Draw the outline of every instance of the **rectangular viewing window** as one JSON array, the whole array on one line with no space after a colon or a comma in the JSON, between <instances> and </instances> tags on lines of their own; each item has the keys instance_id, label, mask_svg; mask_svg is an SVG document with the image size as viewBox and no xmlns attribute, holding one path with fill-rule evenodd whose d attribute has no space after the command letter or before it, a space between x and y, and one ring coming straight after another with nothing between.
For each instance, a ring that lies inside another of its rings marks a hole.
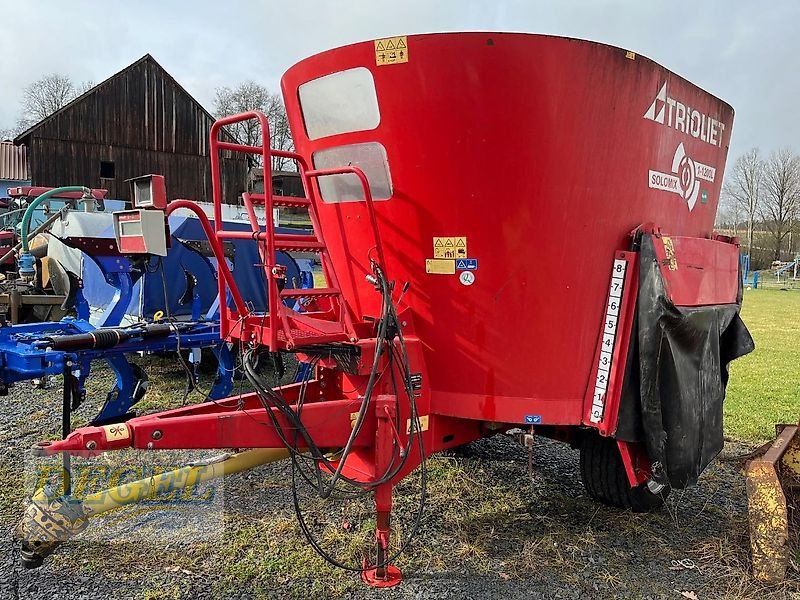
<instances>
[{"instance_id":1,"label":"rectangular viewing window","mask_svg":"<svg viewBox=\"0 0 800 600\"><path fill-rule=\"evenodd\" d=\"M315 152L312 157L315 170L351 166L359 167L365 173L374 200L388 200L393 192L386 151L382 144L375 142L369 142L328 148ZM323 201L328 203L359 201L365 200L361 182L355 174L348 173L319 177L318 181Z\"/></svg>"},{"instance_id":2,"label":"rectangular viewing window","mask_svg":"<svg viewBox=\"0 0 800 600\"><path fill-rule=\"evenodd\" d=\"M122 221L119 223L120 229L120 236L141 236L143 232L142 227L141 221Z\"/></svg>"},{"instance_id":3,"label":"rectangular viewing window","mask_svg":"<svg viewBox=\"0 0 800 600\"><path fill-rule=\"evenodd\" d=\"M300 105L308 137L312 140L337 134L375 129L380 124L380 116L374 80L370 71L364 67L357 67L321 77L300 85L298 91Z\"/></svg>"}]
</instances>

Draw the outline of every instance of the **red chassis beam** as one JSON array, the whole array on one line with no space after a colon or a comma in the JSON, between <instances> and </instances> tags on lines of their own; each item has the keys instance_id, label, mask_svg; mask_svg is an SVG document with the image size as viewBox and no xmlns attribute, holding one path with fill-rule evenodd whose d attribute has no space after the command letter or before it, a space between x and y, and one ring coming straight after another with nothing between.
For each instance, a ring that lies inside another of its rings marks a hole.
<instances>
[{"instance_id":1,"label":"red chassis beam","mask_svg":"<svg viewBox=\"0 0 800 600\"><path fill-rule=\"evenodd\" d=\"M275 426L261 404L256 393L209 402L129 419L127 422L97 427L90 426L77 429L62 441L38 443L39 452L45 454L64 452L85 454L130 447L140 449L205 449L234 447L239 448L282 448L283 443ZM310 402L302 407L302 420L309 434L318 446L324 448L338 448L346 443L351 431L351 414L357 413L361 405L360 399L345 399L321 402ZM355 447L374 445L375 409L367 412L361 433L356 438ZM291 438L293 431L286 420L276 409L272 410L286 437ZM295 391L301 384L288 387L290 393ZM286 395L287 387L281 391Z\"/></svg>"}]
</instances>

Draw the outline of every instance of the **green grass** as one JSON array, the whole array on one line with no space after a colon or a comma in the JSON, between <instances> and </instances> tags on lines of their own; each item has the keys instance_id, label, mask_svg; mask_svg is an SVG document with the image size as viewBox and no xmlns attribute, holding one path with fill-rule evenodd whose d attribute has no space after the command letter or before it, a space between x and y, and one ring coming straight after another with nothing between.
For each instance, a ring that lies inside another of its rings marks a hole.
<instances>
[{"instance_id":1,"label":"green grass","mask_svg":"<svg viewBox=\"0 0 800 600\"><path fill-rule=\"evenodd\" d=\"M800 414L800 292L772 289L754 290L745 290L742 317L755 340L756 348L754 352L735 361L731 366L731 373L724 410L726 433L729 437L751 441L765 441L774 437L776 423L796 423Z\"/></svg>"},{"instance_id":2,"label":"green grass","mask_svg":"<svg viewBox=\"0 0 800 600\"><path fill-rule=\"evenodd\" d=\"M678 559L693 556L721 591L735 585L750 586L747 574L746 524L738 514L733 538L698 537L686 548L663 543L663 532L677 526L693 527L693 523L673 524L669 512L647 515L621 514L598 506L584 496L575 498L527 484L525 464L514 460L461 460L439 455L429 461L428 506L417 543L396 562L411 575L433 577L461 572L493 579L559 577L579 590L588 580L605 584L605 595L612 596L618 588L636 594L645 593L627 574L626 555L605 554L603 564L594 564L595 549L613 545L620 534L662 546L659 552ZM160 572L210 574L215 597L225 597L246 588L256 598L348 597L362 589L357 577L328 565L311 550L300 532L288 499L286 506L256 512L230 509L222 537L177 553L170 547L142 549L136 546L75 541L49 559L60 572L103 577L120 577L120 565L156 574L139 596L151 600L179 600L189 596L182 586L172 581L160 583ZM757 350L733 363L724 411L727 436L755 443L774 437L774 423L797 421L800 411L800 291L745 290L742 316L755 340ZM310 504L308 514L326 547L344 561L356 564L371 545L374 509L369 496L359 500ZM144 360L152 385L145 400L136 408L142 412L159 410L184 404L184 373L171 357ZM16 468L0 468L0 484L9 492L0 499L0 519L8 529L18 519L24 491ZM417 477L410 477L399 485L395 498L395 536L402 538L416 512ZM288 494L286 471L266 469L239 493ZM720 592L720 597L750 597L750 587L740 595ZM198 403L203 397L195 392L185 401ZM200 387L209 388L211 374L205 374ZM96 379L98 395L108 381ZM714 485L714 476L706 476L704 486ZM34 413L29 420L37 421L41 415Z\"/></svg>"}]
</instances>

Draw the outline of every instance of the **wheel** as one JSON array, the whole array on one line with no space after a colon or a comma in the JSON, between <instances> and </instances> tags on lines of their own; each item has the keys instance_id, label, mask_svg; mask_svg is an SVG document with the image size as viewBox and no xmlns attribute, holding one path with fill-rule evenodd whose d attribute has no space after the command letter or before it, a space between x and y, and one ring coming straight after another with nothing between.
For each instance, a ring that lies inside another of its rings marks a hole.
<instances>
[{"instance_id":1,"label":"wheel","mask_svg":"<svg viewBox=\"0 0 800 600\"><path fill-rule=\"evenodd\" d=\"M635 512L650 512L661 508L670 490L668 486L661 485L651 480L631 489L616 441L592 432L583 436L580 446L580 462L581 474L585 489L591 497L605 504Z\"/></svg>"}]
</instances>

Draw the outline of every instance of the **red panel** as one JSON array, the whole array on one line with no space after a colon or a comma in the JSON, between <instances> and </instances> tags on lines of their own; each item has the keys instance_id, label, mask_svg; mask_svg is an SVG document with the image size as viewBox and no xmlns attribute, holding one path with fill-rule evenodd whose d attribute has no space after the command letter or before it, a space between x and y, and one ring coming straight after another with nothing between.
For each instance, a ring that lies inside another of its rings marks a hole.
<instances>
[{"instance_id":1,"label":"red panel","mask_svg":"<svg viewBox=\"0 0 800 600\"><path fill-rule=\"evenodd\" d=\"M739 245L714 240L676 236L654 237L654 245L666 287L667 293L673 304L686 307L736 303L739 280Z\"/></svg>"},{"instance_id":2,"label":"red panel","mask_svg":"<svg viewBox=\"0 0 800 600\"><path fill-rule=\"evenodd\" d=\"M119 243L119 251L121 254L132 253L144 253L146 250L144 237L140 236L121 236Z\"/></svg>"},{"instance_id":3,"label":"red panel","mask_svg":"<svg viewBox=\"0 0 800 600\"><path fill-rule=\"evenodd\" d=\"M539 398L501 397L494 395L459 394L443 392L433 392L431 400L431 412L440 415L503 423L512 423L534 425L577 425L581 423L582 398L567 399L559 398L549 399Z\"/></svg>"},{"instance_id":4,"label":"red panel","mask_svg":"<svg viewBox=\"0 0 800 600\"><path fill-rule=\"evenodd\" d=\"M394 197L374 204L390 278L411 284L402 302L413 310L434 397L448 400L448 414L549 415L564 422L581 422L583 398L592 373L598 332L603 319L608 282L608 257L630 246L629 232L642 223L654 222L675 235L708 237L712 232L733 117L732 107L646 58L610 46L571 39L519 34L466 33L407 36L408 62L377 66L373 40L325 52L298 63L286 73L281 83L297 151L310 162L313 152L344 144L379 142L386 148ZM358 66L373 73L381 119L375 129L308 140L298 101L298 86L315 78ZM319 215L344 294L356 317L378 314L379 296L364 278L369 269L367 254L375 244L364 202L321 204ZM433 258L433 238L437 236L466 236L469 257L478 260L472 285L462 285L458 276L426 273L426 259Z\"/></svg>"}]
</instances>

